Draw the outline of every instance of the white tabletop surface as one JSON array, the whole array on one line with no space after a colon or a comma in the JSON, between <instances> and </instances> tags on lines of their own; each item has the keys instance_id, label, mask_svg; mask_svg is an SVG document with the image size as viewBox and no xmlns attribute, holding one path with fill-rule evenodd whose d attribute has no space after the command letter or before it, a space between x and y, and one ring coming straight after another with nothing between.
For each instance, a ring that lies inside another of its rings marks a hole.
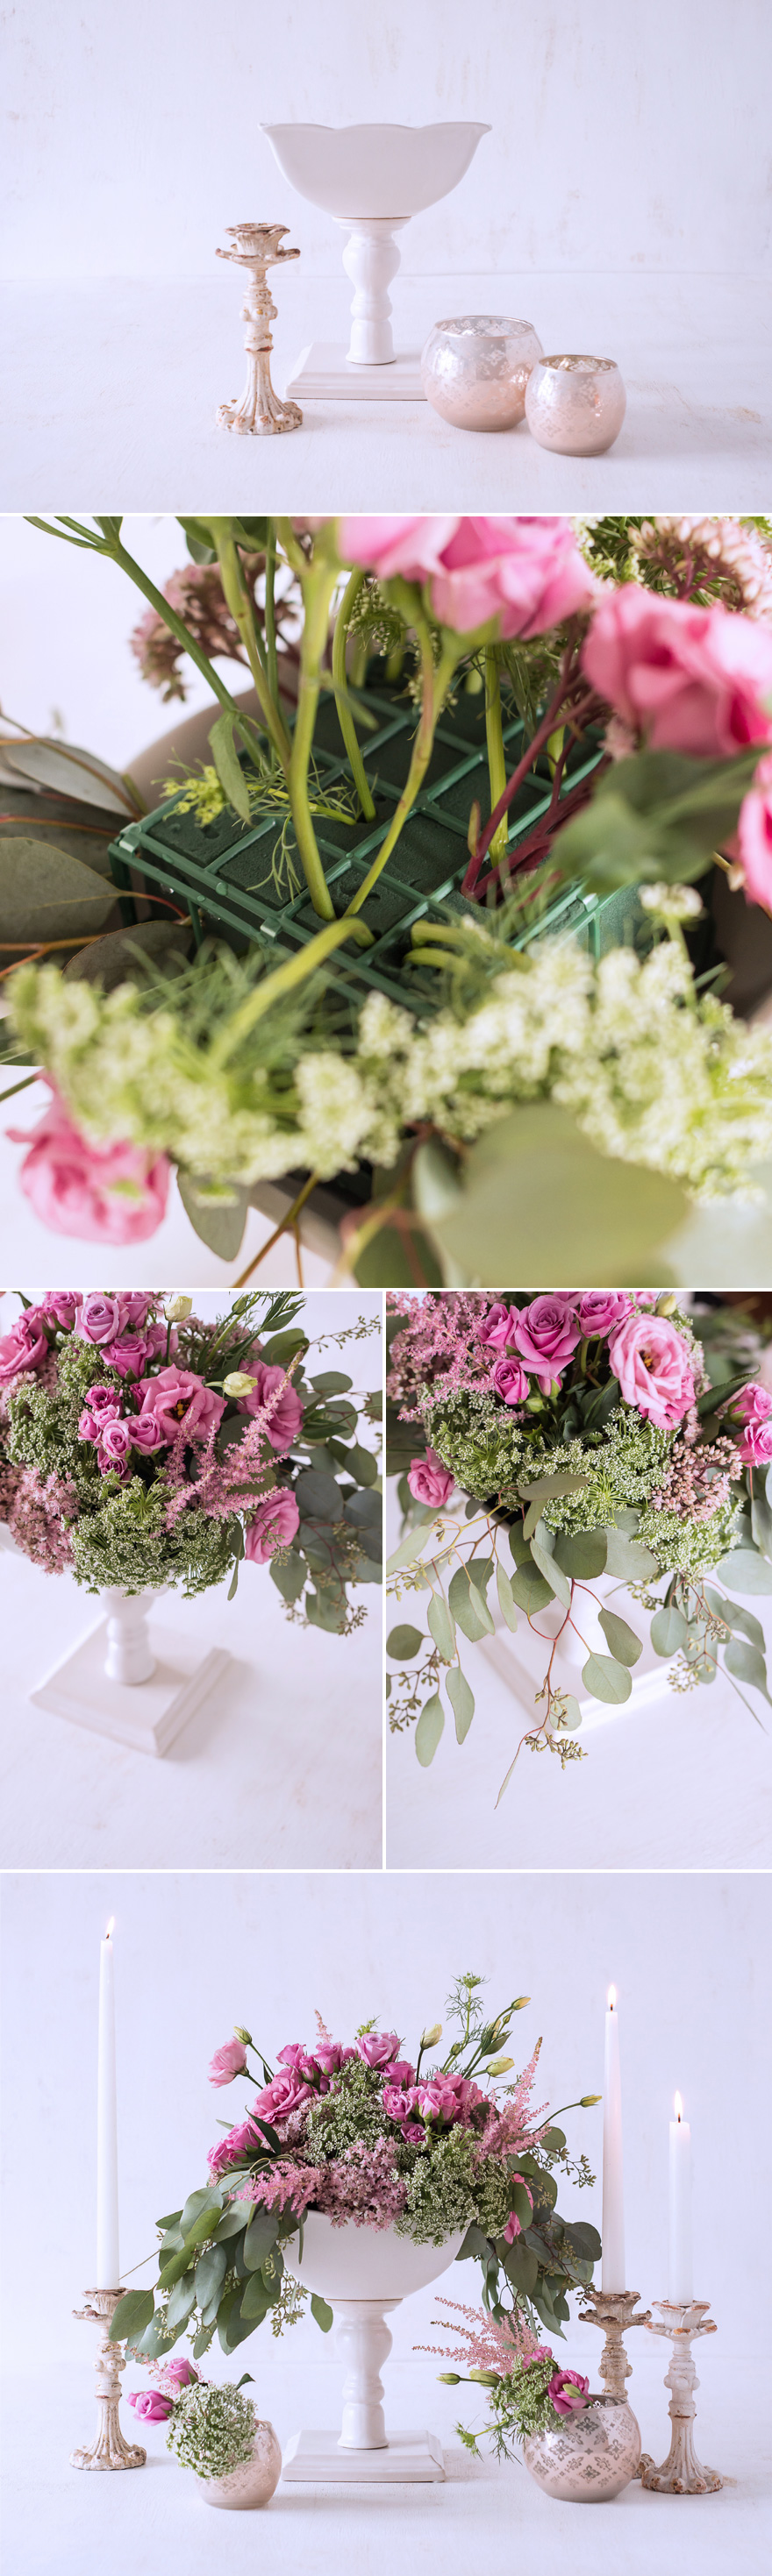
<instances>
[{"instance_id":1,"label":"white tabletop surface","mask_svg":"<svg viewBox=\"0 0 772 2576\"><path fill-rule=\"evenodd\" d=\"M418 2489L280 2487L256 2524L248 2513L211 2512L197 2492L197 2482L168 2455L162 2426L138 2427L129 2407L122 2407L124 2431L147 2440L146 2468L121 2475L80 2475L67 2465L71 2446L91 2439L95 2410L86 2362L17 2382L7 2400L6 2563L12 2576L154 2576L180 2562L189 2576L209 2576L218 2568L280 2576L299 2563L310 2576L333 2576L343 2563L370 2576L392 2576L392 2569L438 2565L450 2576L485 2567L494 2576L565 2576L566 2569L596 2576L600 2556L622 2576L649 2576L654 2564L671 2576L724 2576L734 2566L753 2576L765 2565L764 2521L768 2531L767 2406L759 2395L757 2366L720 2354L720 2335L698 2349L697 2453L732 2481L714 2496L664 2497L646 2492L635 2482L597 2513L544 2497L519 2461L500 2469L489 2456L479 2465L459 2447L453 2428L457 2418L480 2425L484 2415L470 2391L438 2387L439 2361L393 2361L386 2367L387 2422L438 2432L446 2445L446 2483ZM341 2378L333 2359L300 2369L244 2345L231 2374L252 2367L258 2410L272 2419L283 2446L298 2425L333 2426ZM645 2447L660 2461L668 2448L667 2394L662 2384L669 2347L642 2334L629 2339L635 2369L629 2393L640 2422ZM571 2361L597 2378L598 2336L580 2352L580 2338L572 2334ZM72 2328L86 2345L95 2330Z\"/></svg>"},{"instance_id":2,"label":"white tabletop surface","mask_svg":"<svg viewBox=\"0 0 772 2576\"><path fill-rule=\"evenodd\" d=\"M686 273L508 273L438 277L400 273L392 293L397 351L419 350L438 316L491 309L532 320L547 352L579 350L617 358L629 392L627 418L613 451L596 459L567 458L541 450L524 427L498 436L456 431L423 403L309 401L301 431L256 441L215 428L217 402L241 390L244 377L239 279L223 268L210 277L16 282L3 286L0 307L7 391L0 461L0 508L45 511L63 497L75 508L174 511L216 485L219 508L247 511L434 511L729 510L742 513L768 510L772 444L772 349L768 286L754 277ZM343 273L309 276L301 261L275 287L274 378L280 392L303 347L313 340L347 340L351 288Z\"/></svg>"}]
</instances>

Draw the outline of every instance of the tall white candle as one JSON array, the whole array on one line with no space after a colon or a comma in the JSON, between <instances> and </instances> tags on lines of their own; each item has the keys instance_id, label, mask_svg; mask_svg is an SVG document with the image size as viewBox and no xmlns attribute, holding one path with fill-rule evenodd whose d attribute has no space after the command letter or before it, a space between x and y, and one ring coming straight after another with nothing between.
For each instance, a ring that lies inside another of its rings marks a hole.
<instances>
[{"instance_id":1,"label":"tall white candle","mask_svg":"<svg viewBox=\"0 0 772 2576\"><path fill-rule=\"evenodd\" d=\"M626 2289L625 2266L621 2085L619 2042L619 2019L615 1989L611 1986L608 1995L605 2023L605 2042L603 2120L602 2291L613 2293Z\"/></svg>"},{"instance_id":2,"label":"tall white candle","mask_svg":"<svg viewBox=\"0 0 772 2576\"><path fill-rule=\"evenodd\" d=\"M684 2121L681 2096L675 2093L675 2117L670 2121L669 2140L669 2299L677 2303L691 2300L693 2292L692 2251L692 2170L690 2125Z\"/></svg>"},{"instance_id":3,"label":"tall white candle","mask_svg":"<svg viewBox=\"0 0 772 2576\"><path fill-rule=\"evenodd\" d=\"M112 1919L100 1947L97 2109L97 2250L96 2287L114 2289L119 2285L118 2188L114 1988Z\"/></svg>"}]
</instances>

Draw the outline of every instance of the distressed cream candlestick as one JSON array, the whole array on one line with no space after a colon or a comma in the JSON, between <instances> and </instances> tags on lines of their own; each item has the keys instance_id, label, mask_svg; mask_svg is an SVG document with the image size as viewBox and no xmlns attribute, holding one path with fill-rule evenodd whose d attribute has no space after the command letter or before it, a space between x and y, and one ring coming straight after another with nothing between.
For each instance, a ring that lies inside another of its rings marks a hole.
<instances>
[{"instance_id":1,"label":"distressed cream candlestick","mask_svg":"<svg viewBox=\"0 0 772 2576\"><path fill-rule=\"evenodd\" d=\"M287 226L258 223L243 223L226 229L234 248L217 250L217 255L252 272L246 286L242 315L246 328L244 343L247 354L247 381L241 397L220 403L216 415L217 425L241 434L270 435L293 430L302 425L302 411L295 401L282 401L275 393L271 382L270 357L273 345L270 326L277 313L267 281L267 268L298 258L300 250L280 247Z\"/></svg>"},{"instance_id":2,"label":"distressed cream candlestick","mask_svg":"<svg viewBox=\"0 0 772 2576\"><path fill-rule=\"evenodd\" d=\"M654 2301L659 2319L649 2321L650 2332L671 2338L672 2352L664 2384L672 2390L669 2408L672 2430L668 2457L658 2468L649 2455L642 2455L639 2473L642 2485L653 2492L697 2494L720 2491L724 2482L722 2475L699 2462L694 2445L692 2429L696 2414L694 2391L699 2385L691 2349L693 2338L717 2332L715 2322L708 2316L709 2302Z\"/></svg>"},{"instance_id":3,"label":"distressed cream candlestick","mask_svg":"<svg viewBox=\"0 0 772 2576\"><path fill-rule=\"evenodd\" d=\"M120 2346L109 2342L109 2327L118 2304L124 2294L121 2289L96 2288L85 2292L85 2308L72 2312L77 2319L98 2324L101 2329L95 2366L98 2421L96 2440L90 2448L78 2447L71 2455L71 2465L79 2469L105 2471L138 2468L146 2463L146 2451L142 2446L125 2442L119 2420L120 2378L125 2366L125 2353Z\"/></svg>"},{"instance_id":4,"label":"distressed cream candlestick","mask_svg":"<svg viewBox=\"0 0 772 2576\"><path fill-rule=\"evenodd\" d=\"M631 2291L607 2292L588 2286L583 2289L583 2298L593 2304L581 2311L580 2322L592 2322L606 2332L599 2368L607 2394L627 2403L625 2382L633 2368L626 2355L623 2338L629 2327L647 2325L650 2321L650 2311L633 2314L640 2294Z\"/></svg>"}]
</instances>

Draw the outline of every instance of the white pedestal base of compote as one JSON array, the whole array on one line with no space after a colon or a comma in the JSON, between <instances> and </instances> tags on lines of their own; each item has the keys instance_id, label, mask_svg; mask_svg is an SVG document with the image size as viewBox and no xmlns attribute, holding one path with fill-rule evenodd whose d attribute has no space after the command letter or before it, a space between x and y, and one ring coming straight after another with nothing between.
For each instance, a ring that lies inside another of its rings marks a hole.
<instances>
[{"instance_id":1,"label":"white pedestal base of compote","mask_svg":"<svg viewBox=\"0 0 772 2576\"><path fill-rule=\"evenodd\" d=\"M355 363L350 361L343 341L336 343L314 342L301 352L286 386L287 396L299 401L328 400L348 401L359 400L377 401L388 400L425 402L426 398L421 380L419 352L395 357L387 363Z\"/></svg>"},{"instance_id":2,"label":"white pedestal base of compote","mask_svg":"<svg viewBox=\"0 0 772 2576\"><path fill-rule=\"evenodd\" d=\"M143 1753L163 1756L187 1722L220 1680L230 1659L224 1650L213 1649L202 1657L198 1641L174 1629L148 1629L148 1609L158 1594L127 1595L116 1588L103 1591L107 1614L62 1661L54 1666L30 1695L33 1705Z\"/></svg>"},{"instance_id":3,"label":"white pedestal base of compote","mask_svg":"<svg viewBox=\"0 0 772 2576\"><path fill-rule=\"evenodd\" d=\"M283 2475L286 2482L375 2484L432 2483L445 2479L442 2445L430 2432L387 2431L380 2372L391 2350L392 2337L386 2319L410 2293L435 2281L455 2259L463 2238L457 2233L440 2246L418 2245L397 2235L393 2227L377 2231L349 2223L335 2229L328 2217L309 2211L304 2222L302 2255L292 2260L297 2279L330 2302L335 2315L337 2348L345 2368L341 2431L303 2431L292 2437L284 2458Z\"/></svg>"}]
</instances>

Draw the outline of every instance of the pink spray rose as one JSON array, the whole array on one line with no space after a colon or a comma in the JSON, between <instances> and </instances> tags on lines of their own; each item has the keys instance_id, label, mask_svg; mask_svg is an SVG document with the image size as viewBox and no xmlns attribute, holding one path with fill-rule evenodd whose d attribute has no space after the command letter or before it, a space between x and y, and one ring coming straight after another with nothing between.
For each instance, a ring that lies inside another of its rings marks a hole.
<instances>
[{"instance_id":1,"label":"pink spray rose","mask_svg":"<svg viewBox=\"0 0 772 2576\"><path fill-rule=\"evenodd\" d=\"M88 1241L127 1245L143 1241L156 1232L165 1214L170 1175L169 1159L126 1142L100 1147L90 1145L71 1122L56 1091L36 1128L31 1131L6 1130L11 1141L31 1146L19 1170L20 1185L41 1221L56 1231Z\"/></svg>"},{"instance_id":2,"label":"pink spray rose","mask_svg":"<svg viewBox=\"0 0 772 2576\"><path fill-rule=\"evenodd\" d=\"M368 2032L356 2039L356 2054L372 2069L384 2069L391 2066L397 2059L399 2048L399 2036L395 2033Z\"/></svg>"},{"instance_id":3,"label":"pink spray rose","mask_svg":"<svg viewBox=\"0 0 772 2576\"><path fill-rule=\"evenodd\" d=\"M309 2054L303 2045L298 2043L284 2048L278 2052L278 2063L289 2068L295 2075L323 2092L329 2090L329 2078L322 2070L315 2055Z\"/></svg>"},{"instance_id":4,"label":"pink spray rose","mask_svg":"<svg viewBox=\"0 0 772 2576\"><path fill-rule=\"evenodd\" d=\"M146 1334L126 1330L115 1339L103 1344L103 1355L106 1362L123 1378L130 1376L138 1377L159 1348L165 1348L166 1338L165 1328L157 1328L150 1328Z\"/></svg>"},{"instance_id":5,"label":"pink spray rose","mask_svg":"<svg viewBox=\"0 0 772 2576\"><path fill-rule=\"evenodd\" d=\"M152 1454L166 1444L166 1438L156 1417L151 1414L143 1412L137 1415L126 1416L131 1425L131 1434L132 1446L143 1454Z\"/></svg>"},{"instance_id":6,"label":"pink spray rose","mask_svg":"<svg viewBox=\"0 0 772 2576\"><path fill-rule=\"evenodd\" d=\"M772 1411L772 1395L765 1386L754 1381L740 1389L731 1400L726 1410L743 1423L760 1423L766 1421Z\"/></svg>"},{"instance_id":7,"label":"pink spray rose","mask_svg":"<svg viewBox=\"0 0 772 2576\"><path fill-rule=\"evenodd\" d=\"M573 1297L557 1294L546 1294L536 1298L515 1316L513 1336L517 1349L537 1378L542 1393L547 1394L582 1337L576 1319L576 1301Z\"/></svg>"},{"instance_id":8,"label":"pink spray rose","mask_svg":"<svg viewBox=\"0 0 772 2576\"><path fill-rule=\"evenodd\" d=\"M515 1317L514 1311L502 1301L496 1300L477 1327L478 1338L485 1348L502 1352L513 1336Z\"/></svg>"},{"instance_id":9,"label":"pink spray rose","mask_svg":"<svg viewBox=\"0 0 772 2576\"><path fill-rule=\"evenodd\" d=\"M41 1303L43 1312L63 1329L69 1331L74 1328L82 1303L82 1295L76 1292L52 1291L44 1293Z\"/></svg>"},{"instance_id":10,"label":"pink spray rose","mask_svg":"<svg viewBox=\"0 0 772 2576\"><path fill-rule=\"evenodd\" d=\"M19 1316L9 1332L0 1338L0 1385L9 1384L21 1373L33 1370L48 1356L49 1344L39 1320L42 1310L31 1308Z\"/></svg>"},{"instance_id":11,"label":"pink spray rose","mask_svg":"<svg viewBox=\"0 0 772 2576\"><path fill-rule=\"evenodd\" d=\"M114 1470L122 1474L127 1468L132 1442L132 1424L122 1417L117 1416L102 1423L99 1433L99 1464L103 1474Z\"/></svg>"},{"instance_id":12,"label":"pink spray rose","mask_svg":"<svg viewBox=\"0 0 772 2576\"><path fill-rule=\"evenodd\" d=\"M428 586L432 611L440 623L460 635L495 621L500 638L535 636L591 604L599 588L579 549L568 519L520 516L443 518L430 517L414 520L343 519L338 540L344 561L365 564L386 581L398 574Z\"/></svg>"},{"instance_id":13,"label":"pink spray rose","mask_svg":"<svg viewBox=\"0 0 772 2576\"><path fill-rule=\"evenodd\" d=\"M255 1376L256 1383L250 1394L240 1402L239 1409L252 1416L261 1410L278 1389L283 1389L274 1403L265 1426L268 1441L277 1452L285 1452L290 1449L300 1430L303 1416L303 1405L291 1382L285 1382L286 1372L280 1365L270 1366L258 1359L250 1362L246 1373Z\"/></svg>"},{"instance_id":14,"label":"pink spray rose","mask_svg":"<svg viewBox=\"0 0 772 2576\"><path fill-rule=\"evenodd\" d=\"M273 2078L263 2090L257 2094L253 2107L255 2113L270 2124L287 2118L305 2101L311 2098L313 2088L291 2068L285 2068Z\"/></svg>"},{"instance_id":15,"label":"pink spray rose","mask_svg":"<svg viewBox=\"0 0 772 2576\"><path fill-rule=\"evenodd\" d=\"M772 1421L747 1421L744 1427L742 1440L739 1445L737 1455L740 1462L751 1465L766 1465L772 1462Z\"/></svg>"},{"instance_id":16,"label":"pink spray rose","mask_svg":"<svg viewBox=\"0 0 772 2576\"><path fill-rule=\"evenodd\" d=\"M186 1438L205 1439L219 1423L225 1410L225 1402L195 1373L169 1365L153 1377L138 1382L142 1398L141 1415L153 1417L160 1427L164 1441L172 1442L178 1435L184 1423Z\"/></svg>"},{"instance_id":17,"label":"pink spray rose","mask_svg":"<svg viewBox=\"0 0 772 2576\"><path fill-rule=\"evenodd\" d=\"M357 2052L352 2048L346 2048L341 2043L323 2041L317 2044L315 2053L318 2064L325 2073L330 2074L338 2071L346 2063L350 2062Z\"/></svg>"},{"instance_id":18,"label":"pink spray rose","mask_svg":"<svg viewBox=\"0 0 772 2576\"><path fill-rule=\"evenodd\" d=\"M652 749L669 749L694 757L727 756L772 738L772 629L720 607L701 608L655 595L631 582L603 597L583 647L583 666L595 688Z\"/></svg>"},{"instance_id":19,"label":"pink spray rose","mask_svg":"<svg viewBox=\"0 0 772 2576\"><path fill-rule=\"evenodd\" d=\"M455 1479L452 1473L445 1468L433 1449L429 1448L424 1459L413 1459L408 1469L407 1481L411 1493L417 1501L435 1508L440 1508L447 1504L454 1489Z\"/></svg>"},{"instance_id":20,"label":"pink spray rose","mask_svg":"<svg viewBox=\"0 0 772 2576\"><path fill-rule=\"evenodd\" d=\"M415 2070L410 2061L398 2060L390 2063L383 2071L390 2083L399 2086L411 2086L414 2080Z\"/></svg>"},{"instance_id":21,"label":"pink spray rose","mask_svg":"<svg viewBox=\"0 0 772 2576\"><path fill-rule=\"evenodd\" d=\"M547 2392L557 2414L566 2417L583 2412L589 2401L589 2379L573 2371L557 2371L549 2383Z\"/></svg>"},{"instance_id":22,"label":"pink spray rose","mask_svg":"<svg viewBox=\"0 0 772 2576\"><path fill-rule=\"evenodd\" d=\"M159 2422L166 2421L174 2413L174 2402L171 2396L165 2396L158 2388L146 2391L140 2390L128 2392L128 2401L138 2416L146 2421Z\"/></svg>"},{"instance_id":23,"label":"pink spray rose","mask_svg":"<svg viewBox=\"0 0 772 2576\"><path fill-rule=\"evenodd\" d=\"M599 1291L584 1292L578 1301L577 1316L582 1336L587 1339L607 1335L631 1310L631 1299L625 1292Z\"/></svg>"},{"instance_id":24,"label":"pink spray rose","mask_svg":"<svg viewBox=\"0 0 772 2576\"><path fill-rule=\"evenodd\" d=\"M89 1292L82 1301L78 1325L78 1337L90 1343L99 1346L112 1342L120 1333L124 1324L126 1300L119 1295L108 1295L102 1292Z\"/></svg>"},{"instance_id":25,"label":"pink spray rose","mask_svg":"<svg viewBox=\"0 0 772 2576\"><path fill-rule=\"evenodd\" d=\"M530 1391L530 1383L527 1371L520 1360L509 1356L504 1356L497 1361L493 1372L492 1385L506 1405L513 1407L525 1400Z\"/></svg>"},{"instance_id":26,"label":"pink spray rose","mask_svg":"<svg viewBox=\"0 0 772 2576\"><path fill-rule=\"evenodd\" d=\"M237 2075L246 2070L247 2062L245 2047L242 2042L234 2038L216 2051L210 2064L209 2079L213 2085L221 2087L233 2081Z\"/></svg>"},{"instance_id":27,"label":"pink spray rose","mask_svg":"<svg viewBox=\"0 0 772 2576\"><path fill-rule=\"evenodd\" d=\"M767 755L759 764L751 787L740 808L736 846L737 860L742 870L745 898L772 912L772 755Z\"/></svg>"},{"instance_id":28,"label":"pink spray rose","mask_svg":"<svg viewBox=\"0 0 772 2576\"><path fill-rule=\"evenodd\" d=\"M245 1556L248 1561L260 1564L267 1562L278 1549L289 1546L299 1527L300 1517L299 1508L294 1494L289 1488L277 1488L259 1503L245 1534Z\"/></svg>"},{"instance_id":29,"label":"pink spray rose","mask_svg":"<svg viewBox=\"0 0 772 2576\"><path fill-rule=\"evenodd\" d=\"M200 2375L193 2365L184 2358L176 2358L165 2364L160 2374L161 2381L164 2387L169 2383L177 2389L199 2382Z\"/></svg>"},{"instance_id":30,"label":"pink spray rose","mask_svg":"<svg viewBox=\"0 0 772 2576\"><path fill-rule=\"evenodd\" d=\"M245 2161L258 2149L264 2148L265 2142L261 2132L248 2117L244 2122L235 2126L208 2154L208 2162L211 2174L215 2178L232 2167Z\"/></svg>"},{"instance_id":31,"label":"pink spray rose","mask_svg":"<svg viewBox=\"0 0 772 2576\"><path fill-rule=\"evenodd\" d=\"M416 2106L413 2088L406 2088L398 2084L393 2083L384 2085L382 2099L385 2116L401 2125L410 2120Z\"/></svg>"},{"instance_id":32,"label":"pink spray rose","mask_svg":"<svg viewBox=\"0 0 772 2576\"><path fill-rule=\"evenodd\" d=\"M659 1428L675 1428L695 1401L691 1356L682 1336L665 1316L643 1316L632 1313L610 1336L608 1354L611 1371L618 1378L625 1401L636 1407L640 1414Z\"/></svg>"}]
</instances>

